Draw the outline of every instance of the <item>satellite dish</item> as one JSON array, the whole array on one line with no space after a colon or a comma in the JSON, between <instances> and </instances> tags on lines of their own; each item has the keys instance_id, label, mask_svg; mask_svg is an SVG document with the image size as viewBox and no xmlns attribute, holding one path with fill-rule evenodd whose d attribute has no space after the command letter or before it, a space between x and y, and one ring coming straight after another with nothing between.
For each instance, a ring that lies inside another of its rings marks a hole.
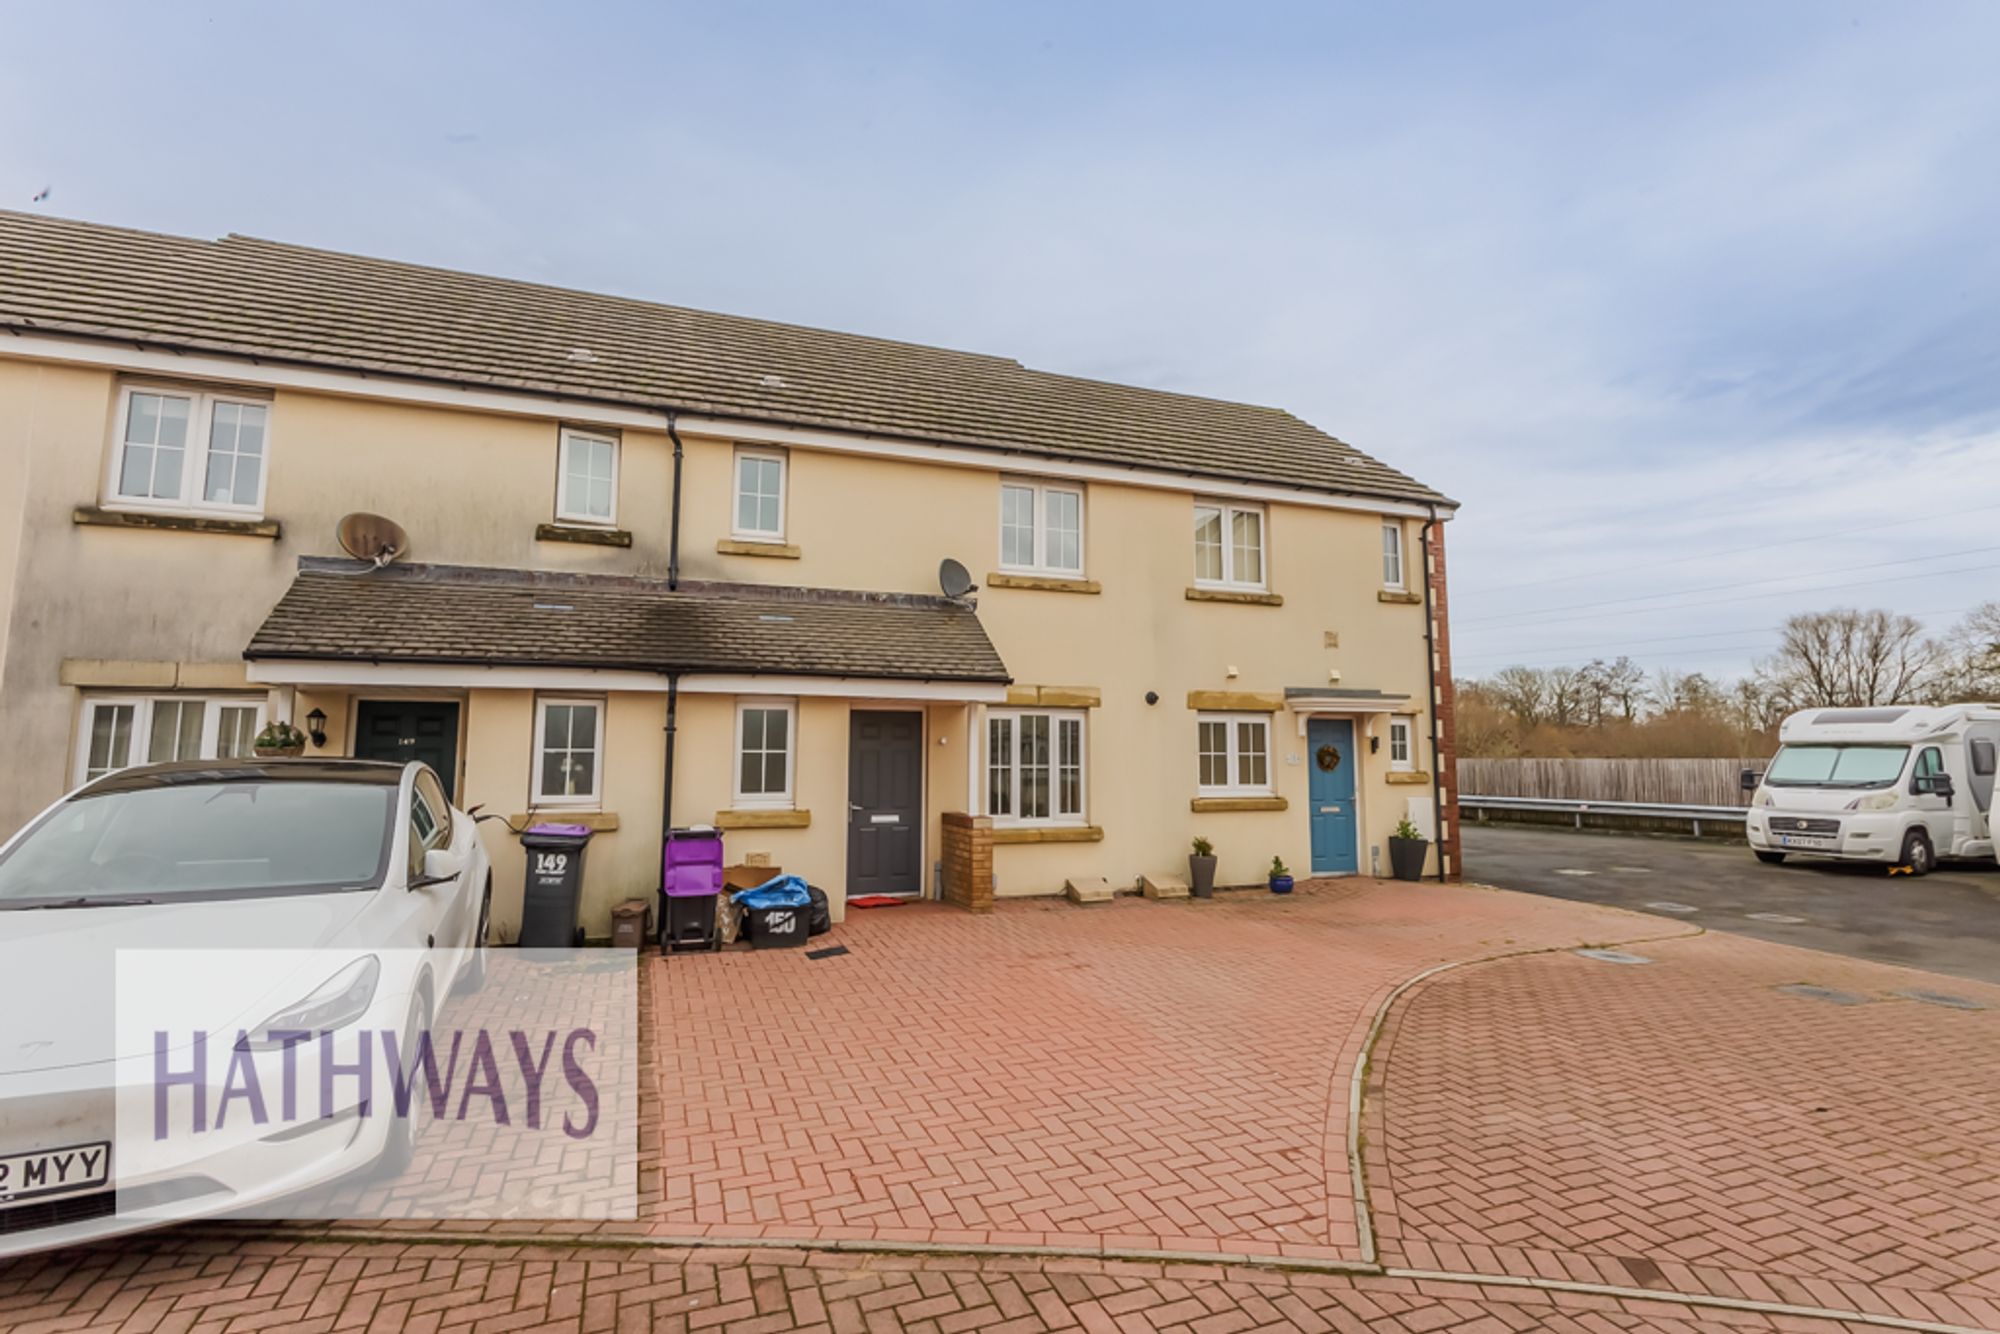
<instances>
[{"instance_id":1,"label":"satellite dish","mask_svg":"<svg viewBox=\"0 0 2000 1334\"><path fill-rule=\"evenodd\" d=\"M364 512L349 513L340 520L337 529L337 539L341 547L351 558L371 563L378 569L405 554L408 548L408 535L401 526L386 517Z\"/></svg>"},{"instance_id":2,"label":"satellite dish","mask_svg":"<svg viewBox=\"0 0 2000 1334\"><path fill-rule=\"evenodd\" d=\"M954 559L946 558L941 562L938 579L946 597L956 599L961 598L977 590L966 567Z\"/></svg>"}]
</instances>

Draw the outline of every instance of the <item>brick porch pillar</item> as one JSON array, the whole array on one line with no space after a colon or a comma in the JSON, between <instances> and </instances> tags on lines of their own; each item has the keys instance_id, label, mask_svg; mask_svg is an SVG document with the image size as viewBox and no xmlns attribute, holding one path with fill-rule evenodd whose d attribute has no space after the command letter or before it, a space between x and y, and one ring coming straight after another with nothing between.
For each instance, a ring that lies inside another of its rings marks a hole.
<instances>
[{"instance_id":1,"label":"brick porch pillar","mask_svg":"<svg viewBox=\"0 0 2000 1334\"><path fill-rule=\"evenodd\" d=\"M975 912L992 912L994 904L992 852L992 818L959 812L944 812L941 817L942 828L943 902Z\"/></svg>"}]
</instances>

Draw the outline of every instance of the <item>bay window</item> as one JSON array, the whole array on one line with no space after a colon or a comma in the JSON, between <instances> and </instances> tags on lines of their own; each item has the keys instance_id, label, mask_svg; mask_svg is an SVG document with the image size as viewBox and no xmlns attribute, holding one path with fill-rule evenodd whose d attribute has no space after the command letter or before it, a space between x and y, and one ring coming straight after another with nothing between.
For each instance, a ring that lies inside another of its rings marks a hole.
<instances>
[{"instance_id":1,"label":"bay window","mask_svg":"<svg viewBox=\"0 0 2000 1334\"><path fill-rule=\"evenodd\" d=\"M1012 710L989 712L987 742L988 813L1000 824L1081 824L1085 817L1084 713L1077 711Z\"/></svg>"}]
</instances>

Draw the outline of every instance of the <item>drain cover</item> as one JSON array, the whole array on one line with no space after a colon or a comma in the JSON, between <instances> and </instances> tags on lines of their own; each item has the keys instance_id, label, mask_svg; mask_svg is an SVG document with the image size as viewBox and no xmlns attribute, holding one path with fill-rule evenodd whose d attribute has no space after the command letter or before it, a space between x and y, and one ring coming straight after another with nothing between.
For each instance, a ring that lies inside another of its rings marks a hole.
<instances>
[{"instance_id":1,"label":"drain cover","mask_svg":"<svg viewBox=\"0 0 2000 1334\"><path fill-rule=\"evenodd\" d=\"M1925 989L1914 988L1902 990L1892 993L1897 997L1959 1010L1978 1011L1986 1008L1983 1004L1968 998Z\"/></svg>"},{"instance_id":2,"label":"drain cover","mask_svg":"<svg viewBox=\"0 0 2000 1334\"><path fill-rule=\"evenodd\" d=\"M1867 1004L1870 998L1858 994L1810 984L1790 984L1776 987L1779 992L1801 998L1818 1000L1841 1006L1857 1006Z\"/></svg>"},{"instance_id":3,"label":"drain cover","mask_svg":"<svg viewBox=\"0 0 2000 1334\"><path fill-rule=\"evenodd\" d=\"M1653 961L1646 957L1614 949L1585 948L1572 951L1579 956L1609 963L1626 965L1647 964Z\"/></svg>"},{"instance_id":4,"label":"drain cover","mask_svg":"<svg viewBox=\"0 0 2000 1334\"><path fill-rule=\"evenodd\" d=\"M1698 911L1697 906L1671 901L1654 901L1644 905L1648 910L1656 912L1674 914L1691 914Z\"/></svg>"},{"instance_id":5,"label":"drain cover","mask_svg":"<svg viewBox=\"0 0 2000 1334\"><path fill-rule=\"evenodd\" d=\"M1760 912L1747 915L1749 919L1768 923L1789 925L1804 924L1807 919L1797 916L1773 912Z\"/></svg>"}]
</instances>

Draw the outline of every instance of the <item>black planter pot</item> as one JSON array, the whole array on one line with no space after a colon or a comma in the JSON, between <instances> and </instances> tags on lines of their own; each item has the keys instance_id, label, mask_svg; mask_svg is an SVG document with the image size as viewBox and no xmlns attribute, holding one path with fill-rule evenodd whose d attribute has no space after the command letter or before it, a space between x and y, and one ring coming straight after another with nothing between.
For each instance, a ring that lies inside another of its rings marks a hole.
<instances>
[{"instance_id":1,"label":"black planter pot","mask_svg":"<svg viewBox=\"0 0 2000 1334\"><path fill-rule=\"evenodd\" d=\"M1213 896L1217 863L1217 858L1212 855L1207 856L1191 855L1189 859L1191 892L1193 897L1207 899Z\"/></svg>"},{"instance_id":2,"label":"black planter pot","mask_svg":"<svg viewBox=\"0 0 2000 1334\"><path fill-rule=\"evenodd\" d=\"M1425 839L1408 839L1391 836L1388 840L1392 873L1397 880L1414 882L1421 880L1430 842Z\"/></svg>"}]
</instances>

